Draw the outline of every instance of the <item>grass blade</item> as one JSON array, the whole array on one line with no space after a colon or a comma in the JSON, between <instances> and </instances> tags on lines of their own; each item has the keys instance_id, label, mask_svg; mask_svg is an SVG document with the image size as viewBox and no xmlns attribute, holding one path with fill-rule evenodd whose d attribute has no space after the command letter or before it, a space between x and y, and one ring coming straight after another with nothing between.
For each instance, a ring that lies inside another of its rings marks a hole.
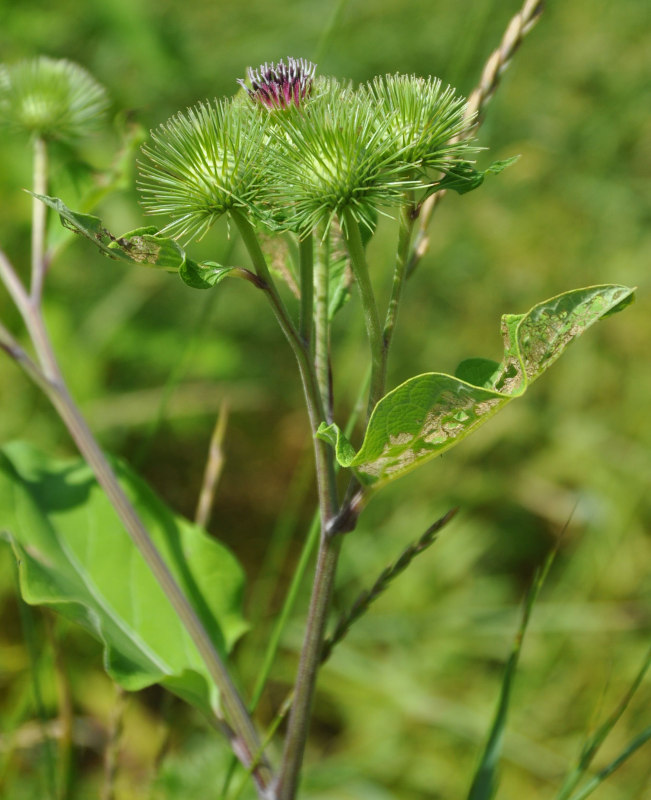
<instances>
[{"instance_id":1,"label":"grass blade","mask_svg":"<svg viewBox=\"0 0 651 800\"><path fill-rule=\"evenodd\" d=\"M621 766L630 757L642 746L651 739L651 724L631 741L618 757L600 771L578 792L571 797L571 800L585 800L601 783Z\"/></svg>"},{"instance_id":2,"label":"grass blade","mask_svg":"<svg viewBox=\"0 0 651 800\"><path fill-rule=\"evenodd\" d=\"M598 750L608 735L625 711L651 665L651 648L649 648L639 671L627 692L612 713L596 731L585 743L575 766L567 777L558 795L556 800L567 800L591 764Z\"/></svg>"},{"instance_id":3,"label":"grass blade","mask_svg":"<svg viewBox=\"0 0 651 800\"><path fill-rule=\"evenodd\" d=\"M524 601L521 620L504 673L496 712L482 757L474 777L467 800L489 800L493 797L497 784L497 772L509 707L510 698L523 641L533 607L551 566L555 555L554 550L547 559L542 569L536 575Z\"/></svg>"}]
</instances>

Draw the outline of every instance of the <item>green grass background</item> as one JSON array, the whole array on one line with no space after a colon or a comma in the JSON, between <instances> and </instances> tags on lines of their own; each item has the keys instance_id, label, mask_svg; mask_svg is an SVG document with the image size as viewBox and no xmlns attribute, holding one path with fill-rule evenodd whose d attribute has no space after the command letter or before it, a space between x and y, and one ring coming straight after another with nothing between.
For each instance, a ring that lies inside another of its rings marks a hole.
<instances>
[{"instance_id":1,"label":"green grass background","mask_svg":"<svg viewBox=\"0 0 651 800\"><path fill-rule=\"evenodd\" d=\"M390 367L392 386L419 371L452 371L463 357L500 357L499 315L525 311L542 299L578 286L612 282L639 286L638 303L592 329L521 399L457 449L384 490L346 542L334 605L343 610L405 546L453 504L462 511L442 536L356 627L321 674L303 796L323 800L450 800L464 797L487 730L525 587L551 547L560 541L558 557L533 617L522 659L505 748L499 800L551 799L584 734L609 712L633 677L650 641L651 306L649 302L651 133L650 22L646 0L550 2L537 28L524 43L490 105L480 134L481 162L521 154L518 163L471 195L448 197L435 215L430 251L407 288ZM266 635L301 545L313 504L307 427L292 357L263 299L239 281L205 294L188 289L175 277L109 262L77 240L51 268L46 315L74 394L105 448L129 458L175 509L192 516L210 435L220 403L227 398L231 411L225 446L227 463L209 528L240 556L250 577L250 616L260 624L236 653L243 686L252 687ZM77 60L108 88L117 111L148 129L201 99L233 93L246 67L293 54L318 61L319 71L360 82L385 71L435 74L468 94L518 4L516 0L279 1L61 0L54 2L0 3L0 57L7 62L40 54ZM216 798L227 755L220 740L178 703L151 689L128 701L117 783L118 800ZM16 601L11 560L5 546L0 551L0 798L50 798L26 633ZM102 671L100 647L75 629L54 625L80 725L71 800L99 796L102 745L115 695ZM72 453L71 443L46 402L6 357L0 361L0 442L24 437L57 454ZM3 130L0 134L0 245L23 273L28 267L30 148ZM367 347L356 299L339 316L335 336L337 410L343 417L354 403ZM647 746L593 795L601 800L651 798L651 763ZM306 586L259 715L268 722L293 675L307 596ZM647 680L596 761L603 766L649 721L651 689ZM32 612L44 717L55 718L58 701L45 619ZM143 223L131 181L99 207L108 227L118 233ZM371 248L373 278L381 294L388 291L395 226L386 221ZM192 253L213 260L245 261L239 245L220 224ZM82 151L90 170L110 165L118 137L111 129ZM72 202L87 177L67 178L64 152L54 158L53 191ZM0 288L0 319L18 333L18 317ZM165 759L154 765L171 718L175 722Z\"/></svg>"}]
</instances>

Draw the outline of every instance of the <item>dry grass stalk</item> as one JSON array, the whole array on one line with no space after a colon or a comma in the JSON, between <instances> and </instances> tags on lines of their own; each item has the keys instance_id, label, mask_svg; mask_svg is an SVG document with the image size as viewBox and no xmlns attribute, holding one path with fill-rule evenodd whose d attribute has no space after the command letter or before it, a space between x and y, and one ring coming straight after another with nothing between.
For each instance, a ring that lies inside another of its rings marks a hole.
<instances>
[{"instance_id":1,"label":"dry grass stalk","mask_svg":"<svg viewBox=\"0 0 651 800\"><path fill-rule=\"evenodd\" d=\"M468 130L466 135L474 134L480 124L486 107L498 87L502 75L509 65L524 38L536 24L544 9L544 0L525 0L521 9L510 21L498 47L489 57L483 69L479 83L469 96L466 113L468 119L475 119L475 124ZM429 197L423 205L420 215L420 228L413 250L409 268L410 273L429 249L429 236L427 229L435 208L447 192L443 190Z\"/></svg>"}]
</instances>

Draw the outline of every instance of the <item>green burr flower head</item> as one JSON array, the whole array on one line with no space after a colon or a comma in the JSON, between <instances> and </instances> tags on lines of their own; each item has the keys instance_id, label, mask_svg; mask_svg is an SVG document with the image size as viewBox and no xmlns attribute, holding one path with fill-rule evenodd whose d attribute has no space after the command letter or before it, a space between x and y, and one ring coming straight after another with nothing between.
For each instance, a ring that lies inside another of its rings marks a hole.
<instances>
[{"instance_id":1,"label":"green burr flower head","mask_svg":"<svg viewBox=\"0 0 651 800\"><path fill-rule=\"evenodd\" d=\"M184 113L180 113L151 133L151 141L142 148L146 160L139 163L141 203L149 213L168 215L172 221L162 230L178 239L200 238L220 216L232 209L253 211L266 181L262 155L266 125L265 114L237 100L201 103Z\"/></svg>"},{"instance_id":2,"label":"green burr flower head","mask_svg":"<svg viewBox=\"0 0 651 800\"><path fill-rule=\"evenodd\" d=\"M14 130L46 139L74 140L96 129L102 121L108 106L108 100L104 88L83 68L69 61L40 57L10 65L0 65L0 121Z\"/></svg>"},{"instance_id":3,"label":"green burr flower head","mask_svg":"<svg viewBox=\"0 0 651 800\"><path fill-rule=\"evenodd\" d=\"M410 177L408 166L397 157L402 147L390 136L391 119L379 114L368 93L356 92L328 78L315 84L313 97L305 105L302 113L275 117L275 125L271 128L274 146L270 149L269 170L274 174L269 196L270 205L281 204L287 208L289 225L304 233L323 223L328 225L336 215L342 220L347 209L358 223L371 227L377 208L398 204L405 190L419 185Z\"/></svg>"},{"instance_id":4,"label":"green burr flower head","mask_svg":"<svg viewBox=\"0 0 651 800\"><path fill-rule=\"evenodd\" d=\"M466 99L458 96L450 86L444 87L440 79L401 75L388 75L379 77L362 89L371 103L375 104L380 115L391 120L385 133L392 138L400 152L400 158L422 168L444 171L467 155L472 148L468 143L466 136L473 120L466 117Z\"/></svg>"}]
</instances>

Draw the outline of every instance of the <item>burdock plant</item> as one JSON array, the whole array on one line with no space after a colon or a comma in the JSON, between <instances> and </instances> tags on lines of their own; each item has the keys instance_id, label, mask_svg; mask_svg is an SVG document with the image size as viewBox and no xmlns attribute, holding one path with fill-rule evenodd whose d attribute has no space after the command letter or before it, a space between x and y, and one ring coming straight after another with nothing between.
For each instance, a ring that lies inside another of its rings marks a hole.
<instances>
[{"instance_id":1,"label":"burdock plant","mask_svg":"<svg viewBox=\"0 0 651 800\"><path fill-rule=\"evenodd\" d=\"M228 651L246 628L239 611L243 574L232 556L199 528L173 515L126 466L103 455L68 392L45 329L39 301L47 256L41 245L44 219L35 215L34 288L29 293L4 254L0 253L0 273L32 336L36 357L29 356L8 329L0 326L0 345L45 391L66 424L88 466L56 463L22 444L5 447L0 460L0 527L7 532L20 562L21 588L26 602L48 604L87 627L104 641L108 673L122 686L134 690L158 681L199 709L224 733L262 799L291 800L297 796L318 669L355 620L454 515L439 520L375 582L327 637L328 616L340 551L371 497L385 485L453 447L520 394L589 326L629 303L633 290L615 284L573 290L536 305L528 313L503 316L504 357L500 363L476 358L462 363L455 375L427 372L394 387L387 386L387 362L405 284L423 252L422 240L413 237L420 218L429 216L432 199L447 190L467 193L511 162L477 168L474 136L483 102L471 104L436 78L388 74L359 87L316 76L316 66L304 59L291 58L250 70L235 98L201 103L154 129L141 151L138 184L144 209L164 222L117 236L105 229L98 217L71 211L62 200L48 196L42 180L35 183L34 208L55 208L65 226L85 236L108 257L176 272L191 287L210 290L227 277L240 277L265 295L297 361L313 441L319 514L292 586L298 585L312 545L317 549L312 593L295 682L269 734L261 739L252 718L292 602L288 599L259 675L254 697L245 702L230 675ZM41 60L0 72L0 109L6 121L45 142L51 137L76 134L96 117L103 103L103 93L77 68ZM361 439L351 440L351 420L337 419L333 389L338 363L331 357L330 335L338 310L357 291L367 331L369 354ZM250 263L236 266L192 260L187 248L224 215L242 238ZM376 265L367 263L368 243L376 233L379 214L398 219L391 295L381 302L377 294ZM293 242L296 302L278 289L260 238ZM70 509L83 503L92 527L61 515L62 501L46 491L52 476L66 472L66 486L90 481L89 468L101 488L69 500ZM494 779L495 749L490 745L472 786L484 792ZM286 711L290 712L280 754L274 759L268 742ZM518 17L523 35L539 11L530 1ZM107 500L123 524L106 523Z\"/></svg>"}]
</instances>

